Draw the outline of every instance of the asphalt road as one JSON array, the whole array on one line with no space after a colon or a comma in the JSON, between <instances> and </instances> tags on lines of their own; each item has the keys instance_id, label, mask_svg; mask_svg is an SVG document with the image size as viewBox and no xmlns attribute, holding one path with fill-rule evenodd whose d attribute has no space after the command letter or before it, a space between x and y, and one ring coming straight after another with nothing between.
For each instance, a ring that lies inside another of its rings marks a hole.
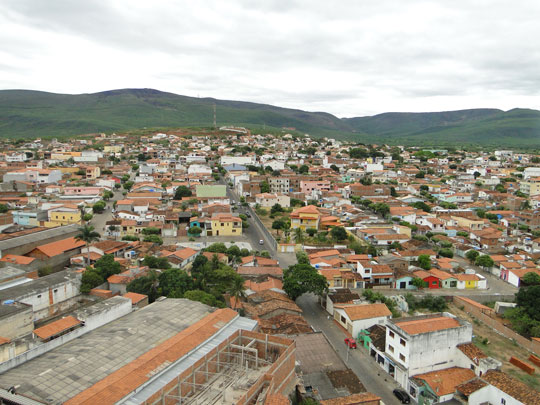
<instances>
[{"instance_id":1,"label":"asphalt road","mask_svg":"<svg viewBox=\"0 0 540 405\"><path fill-rule=\"evenodd\" d=\"M90 222L90 225L94 226L95 230L100 233L102 237L106 234L104 228L107 221L113 219L113 215L112 211L113 203L114 201L123 199L124 197L121 191L115 191L113 196L110 200L106 202L106 208L104 212L100 214L95 214Z\"/></svg>"},{"instance_id":2,"label":"asphalt road","mask_svg":"<svg viewBox=\"0 0 540 405\"><path fill-rule=\"evenodd\" d=\"M243 234L248 238L254 250L265 250L269 252L273 258L276 254L275 250L269 242L258 224L253 218L248 217L249 228L243 230ZM227 195L231 201L231 205L234 202L237 208L234 212L236 215L243 214L247 214L247 208L242 206L240 202L240 198L238 196L233 190L226 186ZM260 243L261 239L264 243L262 246Z\"/></svg>"},{"instance_id":3,"label":"asphalt road","mask_svg":"<svg viewBox=\"0 0 540 405\"><path fill-rule=\"evenodd\" d=\"M338 354L355 373L363 384L368 392L371 392L381 397L384 404L388 405L401 404L391 391L399 385L388 374L384 372L368 354L364 349L350 349L347 362L347 349L344 343L346 336L343 330L338 327L332 319L328 319L329 314L318 304L316 296L312 294L303 294L296 302L303 311L303 316L316 331L322 331L326 336Z\"/></svg>"}]
</instances>

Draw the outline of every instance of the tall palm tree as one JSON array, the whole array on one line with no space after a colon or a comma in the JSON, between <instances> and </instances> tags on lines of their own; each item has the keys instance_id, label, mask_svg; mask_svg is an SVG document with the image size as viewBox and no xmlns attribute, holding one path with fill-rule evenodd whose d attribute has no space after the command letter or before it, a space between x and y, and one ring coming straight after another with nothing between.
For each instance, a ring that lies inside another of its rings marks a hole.
<instances>
[{"instance_id":1,"label":"tall palm tree","mask_svg":"<svg viewBox=\"0 0 540 405\"><path fill-rule=\"evenodd\" d=\"M240 299L241 298L245 298L246 296L245 291L246 289L244 284L244 280L243 278L238 276L239 277L235 277L233 281L229 287L227 293L228 291L229 295L235 299L233 310L234 308L236 311L236 306Z\"/></svg>"},{"instance_id":2,"label":"tall palm tree","mask_svg":"<svg viewBox=\"0 0 540 405\"><path fill-rule=\"evenodd\" d=\"M300 227L294 229L294 235L296 243L298 243L302 244L304 240L304 236L303 231Z\"/></svg>"},{"instance_id":3,"label":"tall palm tree","mask_svg":"<svg viewBox=\"0 0 540 405\"><path fill-rule=\"evenodd\" d=\"M79 233L75 237L76 240L83 241L86 243L87 253L87 257L88 265L90 265L90 256L89 245L94 242L100 240L101 235L95 231L93 226L89 225L85 225L79 228Z\"/></svg>"}]
</instances>

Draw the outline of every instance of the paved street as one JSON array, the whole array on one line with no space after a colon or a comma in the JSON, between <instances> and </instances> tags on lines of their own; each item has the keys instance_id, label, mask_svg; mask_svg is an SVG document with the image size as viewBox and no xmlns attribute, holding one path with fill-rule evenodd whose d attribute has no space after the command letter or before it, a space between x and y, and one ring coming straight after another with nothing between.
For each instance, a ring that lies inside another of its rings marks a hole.
<instances>
[{"instance_id":1,"label":"paved street","mask_svg":"<svg viewBox=\"0 0 540 405\"><path fill-rule=\"evenodd\" d=\"M106 222L112 219L113 217L112 209L114 201L120 200L124 198L121 191L115 191L113 197L107 202L105 210L102 214L95 214L90 222L90 225L94 226L95 230L103 236L105 235L104 229Z\"/></svg>"},{"instance_id":2,"label":"paved street","mask_svg":"<svg viewBox=\"0 0 540 405\"><path fill-rule=\"evenodd\" d=\"M385 405L400 404L391 391L398 386L393 379L378 366L365 350L358 348L359 349L350 350L347 364L357 375L367 390L380 396ZM318 303L315 295L311 294L305 294L296 301L303 311L303 316L316 331L322 331L334 347L340 357L345 361L347 357L347 351L344 341L345 335L344 331L339 328L332 319L328 319L328 313L322 309Z\"/></svg>"}]
</instances>

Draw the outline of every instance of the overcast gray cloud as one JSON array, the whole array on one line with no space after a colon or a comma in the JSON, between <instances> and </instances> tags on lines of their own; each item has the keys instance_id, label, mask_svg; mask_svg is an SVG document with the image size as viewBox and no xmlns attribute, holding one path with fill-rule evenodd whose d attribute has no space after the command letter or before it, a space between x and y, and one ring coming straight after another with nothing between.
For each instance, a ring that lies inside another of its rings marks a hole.
<instances>
[{"instance_id":1,"label":"overcast gray cloud","mask_svg":"<svg viewBox=\"0 0 540 405\"><path fill-rule=\"evenodd\" d=\"M0 89L20 88L69 93L80 93L130 87L148 87L186 95L268 103L288 107L330 112L339 116L357 116L390 111L433 111L480 107L509 109L516 107L540 108L540 48L536 43L540 35L540 2L520 0L442 0L438 1L402 0L342 0L335 2L312 0L266 0L262 2L247 0L180 1L94 0L5 0L0 3Z\"/></svg>"}]
</instances>

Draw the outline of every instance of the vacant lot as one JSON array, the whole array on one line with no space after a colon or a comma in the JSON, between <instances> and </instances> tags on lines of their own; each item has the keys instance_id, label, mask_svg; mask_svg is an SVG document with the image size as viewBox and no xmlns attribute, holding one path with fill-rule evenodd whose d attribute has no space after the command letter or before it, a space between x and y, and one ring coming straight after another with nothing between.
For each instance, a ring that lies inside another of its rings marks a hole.
<instances>
[{"instance_id":1,"label":"vacant lot","mask_svg":"<svg viewBox=\"0 0 540 405\"><path fill-rule=\"evenodd\" d=\"M470 315L453 304L449 304L449 311L461 318L469 321L473 325L474 343L488 355L502 362L502 370L524 382L533 388L540 391L540 375L536 373L532 375L529 375L513 365L509 363L510 356L514 356L524 361L533 366L535 365L527 361L530 353L525 349L513 341L500 334L496 331L473 316Z\"/></svg>"}]
</instances>

